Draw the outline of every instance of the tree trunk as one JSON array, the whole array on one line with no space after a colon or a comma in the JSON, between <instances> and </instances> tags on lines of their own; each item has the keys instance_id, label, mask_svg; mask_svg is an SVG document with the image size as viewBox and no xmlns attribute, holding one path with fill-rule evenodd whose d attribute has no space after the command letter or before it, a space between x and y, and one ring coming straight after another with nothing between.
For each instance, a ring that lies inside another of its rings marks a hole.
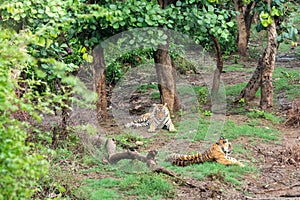
<instances>
[{"instance_id":1,"label":"tree trunk","mask_svg":"<svg viewBox=\"0 0 300 200\"><path fill-rule=\"evenodd\" d=\"M268 41L266 50L266 54L269 55L265 57L262 63L261 80L261 98L260 105L263 110L267 110L272 108L273 106L273 90L272 77L275 66L275 59L277 48L277 34L275 22L274 18L272 24L269 25L267 29L268 35Z\"/></svg>"},{"instance_id":2,"label":"tree trunk","mask_svg":"<svg viewBox=\"0 0 300 200\"><path fill-rule=\"evenodd\" d=\"M247 54L247 45L249 40L250 34L250 30L252 22L253 15L251 15L251 11L255 5L255 2L250 2L246 7L244 4L242 0L234 0L235 8L236 12L237 11L241 13L238 15L237 14L238 30L238 35L237 39L238 45L238 49L239 55L245 57Z\"/></svg>"},{"instance_id":3,"label":"tree trunk","mask_svg":"<svg viewBox=\"0 0 300 200\"><path fill-rule=\"evenodd\" d=\"M168 48L169 46L169 41L167 41L167 43L168 44L159 46L157 50L153 51L153 55L155 63L156 71L158 79L158 85L161 97L162 104L163 103L167 103L167 105L171 113L177 113L181 108L179 96L177 92L176 91L176 69L174 63L171 58L169 54ZM176 3L177 0L158 0L158 4L159 4L161 9L165 9L168 5Z\"/></svg>"},{"instance_id":4,"label":"tree trunk","mask_svg":"<svg viewBox=\"0 0 300 200\"><path fill-rule=\"evenodd\" d=\"M221 48L218 39L213 35L211 35L211 37L214 43L216 51L216 53L217 67L214 73L213 81L213 85L211 91L212 96L218 94L220 82L220 79L223 68L223 62Z\"/></svg>"},{"instance_id":5,"label":"tree trunk","mask_svg":"<svg viewBox=\"0 0 300 200\"><path fill-rule=\"evenodd\" d=\"M178 95L176 91L176 85L175 81L176 79L175 74L176 76L176 71L168 51L166 47L167 46L160 46L162 47L153 52L153 55L155 63L156 70L158 81L158 85L161 96L161 99L162 103L167 103L167 105L171 113L179 111L180 107L180 103Z\"/></svg>"},{"instance_id":6,"label":"tree trunk","mask_svg":"<svg viewBox=\"0 0 300 200\"><path fill-rule=\"evenodd\" d=\"M268 35L268 41L267 46L260 60L259 59L258 65L253 75L248 83L245 88L241 91L240 95L236 98L236 102L244 98L245 102L247 102L253 99L260 86L261 88L261 98L260 105L263 110L269 109L273 107L273 92L272 75L274 70L275 64L275 59L277 47L277 42L276 40L277 34L275 22L274 18L273 21L267 29Z\"/></svg>"},{"instance_id":7,"label":"tree trunk","mask_svg":"<svg viewBox=\"0 0 300 200\"><path fill-rule=\"evenodd\" d=\"M104 55L103 49L99 44L93 51L93 65L95 81L96 90L98 97L97 104L96 102L97 113L97 117L99 122L102 121L106 121L108 117L107 112L107 105L106 86L106 72L105 68Z\"/></svg>"},{"instance_id":8,"label":"tree trunk","mask_svg":"<svg viewBox=\"0 0 300 200\"><path fill-rule=\"evenodd\" d=\"M244 99L245 102L248 102L254 99L255 95L261 84L261 77L262 61L266 56L266 50L263 54L262 58L259 59L257 67L251 78L244 89L242 90L240 94L235 100L235 102L238 102L239 100Z\"/></svg>"}]
</instances>

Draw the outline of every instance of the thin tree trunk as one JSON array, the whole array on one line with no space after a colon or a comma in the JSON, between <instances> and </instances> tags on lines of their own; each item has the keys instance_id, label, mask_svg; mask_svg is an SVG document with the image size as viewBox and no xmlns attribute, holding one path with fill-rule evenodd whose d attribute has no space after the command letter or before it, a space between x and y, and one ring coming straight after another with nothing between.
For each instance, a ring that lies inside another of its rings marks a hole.
<instances>
[{"instance_id":1,"label":"thin tree trunk","mask_svg":"<svg viewBox=\"0 0 300 200\"><path fill-rule=\"evenodd\" d=\"M236 16L238 24L238 51L239 55L246 57L247 45L247 40L246 25L244 17L244 11L243 13L244 8L244 4L242 0L236 0L234 1L235 5L235 10L240 12L241 13Z\"/></svg>"},{"instance_id":2,"label":"thin tree trunk","mask_svg":"<svg viewBox=\"0 0 300 200\"><path fill-rule=\"evenodd\" d=\"M217 67L214 73L213 84L211 91L212 95L216 95L218 92L219 91L220 79L223 68L223 62L221 48L218 39L213 35L211 35L211 37L214 43L216 51L216 53Z\"/></svg>"},{"instance_id":3,"label":"thin tree trunk","mask_svg":"<svg viewBox=\"0 0 300 200\"><path fill-rule=\"evenodd\" d=\"M244 57L247 55L247 47L250 35L250 31L252 22L253 15L251 15L251 11L255 5L255 2L251 2L247 5L244 5L244 2L241 0L234 0L235 8L235 10L240 12L241 13L237 15L238 29L238 37L237 39L239 56L240 55Z\"/></svg>"},{"instance_id":4,"label":"thin tree trunk","mask_svg":"<svg viewBox=\"0 0 300 200\"><path fill-rule=\"evenodd\" d=\"M167 39L167 43L168 44L159 46L157 50L153 51L153 55L155 63L156 71L158 79L158 84L162 103L167 103L167 105L171 113L177 113L181 108L179 96L177 92L176 91L176 69L174 63L171 58L169 54L168 48L169 46L169 39ZM176 3L177 0L158 0L158 4L159 4L161 9L165 9L168 5Z\"/></svg>"},{"instance_id":5,"label":"thin tree trunk","mask_svg":"<svg viewBox=\"0 0 300 200\"><path fill-rule=\"evenodd\" d=\"M93 51L93 65L95 80L96 91L98 95L98 99L96 104L97 112L97 117L99 122L102 121L106 121L108 117L107 112L107 105L106 86L106 72L105 68L104 55L103 49L99 44Z\"/></svg>"},{"instance_id":6,"label":"thin tree trunk","mask_svg":"<svg viewBox=\"0 0 300 200\"><path fill-rule=\"evenodd\" d=\"M277 34L275 20L274 18L272 24L269 25L267 29L268 35L268 41L266 51L268 56L264 58L262 67L261 76L261 98L260 105L263 110L267 110L272 108L274 104L273 101L273 90L272 77L275 66L275 59L277 48Z\"/></svg>"},{"instance_id":7,"label":"thin tree trunk","mask_svg":"<svg viewBox=\"0 0 300 200\"><path fill-rule=\"evenodd\" d=\"M274 18L273 21L267 29L268 37L268 41L267 46L262 56L259 60L258 65L253 75L248 83L245 88L241 91L240 95L236 98L236 102L244 98L245 102L247 102L253 99L260 86L261 88L261 96L260 105L263 110L267 110L273 108L273 92L272 75L274 70L275 64L275 59L277 47L277 40L276 42L277 34Z\"/></svg>"},{"instance_id":8,"label":"thin tree trunk","mask_svg":"<svg viewBox=\"0 0 300 200\"><path fill-rule=\"evenodd\" d=\"M263 54L262 58L259 59L257 67L251 78L244 89L242 90L240 94L235 100L236 103L242 99L244 99L245 102L248 102L254 99L255 97L255 95L261 84L261 80L262 62L263 58L267 57L266 56L266 50Z\"/></svg>"},{"instance_id":9,"label":"thin tree trunk","mask_svg":"<svg viewBox=\"0 0 300 200\"><path fill-rule=\"evenodd\" d=\"M178 95L176 92L176 85L175 81L176 77L174 77L176 73L175 69L174 67L170 56L168 50L165 50L166 46L162 47L161 45L161 48L153 52L153 55L155 63L156 70L158 81L159 90L161 95L161 99L162 103L167 103L168 108L169 108L171 113L176 112L180 109L180 103Z\"/></svg>"},{"instance_id":10,"label":"thin tree trunk","mask_svg":"<svg viewBox=\"0 0 300 200\"><path fill-rule=\"evenodd\" d=\"M246 6L246 8L244 14L245 23L246 27L247 37L247 43L249 42L250 34L251 27L255 13L251 14L251 12L254 8L256 5L256 3L252 1Z\"/></svg>"}]
</instances>

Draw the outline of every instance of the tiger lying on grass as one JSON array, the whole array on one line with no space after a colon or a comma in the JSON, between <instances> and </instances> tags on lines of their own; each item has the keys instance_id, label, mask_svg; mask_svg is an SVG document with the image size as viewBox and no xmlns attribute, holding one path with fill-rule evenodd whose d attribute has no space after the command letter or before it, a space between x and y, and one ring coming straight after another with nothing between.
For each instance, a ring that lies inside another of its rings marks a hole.
<instances>
[{"instance_id":1,"label":"tiger lying on grass","mask_svg":"<svg viewBox=\"0 0 300 200\"><path fill-rule=\"evenodd\" d=\"M126 129L127 128L130 127L134 127L135 128L149 126L148 132L155 132L155 130L160 129L162 129L165 125L169 131L173 132L177 131L176 130L172 121L170 117L170 113L168 107L167 109L167 104L153 104L154 107L152 112L141 115L138 119L132 122L125 124Z\"/></svg>"},{"instance_id":2,"label":"tiger lying on grass","mask_svg":"<svg viewBox=\"0 0 300 200\"><path fill-rule=\"evenodd\" d=\"M234 158L229 157L230 152L231 154L232 148L231 143L228 142L228 140L221 136L218 142L217 142L211 147L202 153L198 153L191 155L173 154L169 155L166 159L166 161L171 162L175 165L182 166L186 166L192 164L196 164L205 162L210 161L215 161L222 164L227 165L235 164L244 167L242 163L238 161Z\"/></svg>"}]
</instances>

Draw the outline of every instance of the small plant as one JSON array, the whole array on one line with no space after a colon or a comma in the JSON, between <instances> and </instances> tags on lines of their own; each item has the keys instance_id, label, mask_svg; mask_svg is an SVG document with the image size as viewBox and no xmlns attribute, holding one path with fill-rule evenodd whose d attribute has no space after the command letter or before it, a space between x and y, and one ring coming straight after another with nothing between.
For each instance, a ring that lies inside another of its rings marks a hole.
<instances>
[{"instance_id":1,"label":"small plant","mask_svg":"<svg viewBox=\"0 0 300 200\"><path fill-rule=\"evenodd\" d=\"M205 110L204 113L205 116L211 116L212 115L211 111L207 110Z\"/></svg>"},{"instance_id":2,"label":"small plant","mask_svg":"<svg viewBox=\"0 0 300 200\"><path fill-rule=\"evenodd\" d=\"M157 83L150 83L148 84L143 84L138 87L138 91L142 93L146 93L149 89L153 89L158 90L158 86Z\"/></svg>"},{"instance_id":3,"label":"small plant","mask_svg":"<svg viewBox=\"0 0 300 200\"><path fill-rule=\"evenodd\" d=\"M124 71L121 64L117 62L113 62L113 63L108 66L107 65L106 72L106 79L109 84L116 84L124 75Z\"/></svg>"},{"instance_id":4,"label":"small plant","mask_svg":"<svg viewBox=\"0 0 300 200\"><path fill-rule=\"evenodd\" d=\"M235 64L238 64L239 59L240 59L239 55L234 55L232 56Z\"/></svg>"},{"instance_id":5,"label":"small plant","mask_svg":"<svg viewBox=\"0 0 300 200\"><path fill-rule=\"evenodd\" d=\"M154 92L150 94L151 98L154 99L160 99L160 93L158 92Z\"/></svg>"},{"instance_id":6,"label":"small plant","mask_svg":"<svg viewBox=\"0 0 300 200\"><path fill-rule=\"evenodd\" d=\"M245 100L246 99L242 98L237 102L242 106L246 105L245 104Z\"/></svg>"}]
</instances>

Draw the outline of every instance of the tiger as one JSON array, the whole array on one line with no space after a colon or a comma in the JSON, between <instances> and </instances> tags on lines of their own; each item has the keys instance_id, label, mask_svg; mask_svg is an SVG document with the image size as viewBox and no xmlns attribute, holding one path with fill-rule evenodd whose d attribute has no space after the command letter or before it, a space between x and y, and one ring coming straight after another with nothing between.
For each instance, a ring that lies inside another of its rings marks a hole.
<instances>
[{"instance_id":1,"label":"tiger","mask_svg":"<svg viewBox=\"0 0 300 200\"><path fill-rule=\"evenodd\" d=\"M170 112L167 106L167 103L163 104L153 104L153 111L142 115L136 120L132 122L125 124L126 129L127 128L132 127L136 128L149 126L148 132L154 132L158 129L162 129L165 125L170 132L174 132L178 131L175 128L170 116Z\"/></svg>"},{"instance_id":2,"label":"tiger","mask_svg":"<svg viewBox=\"0 0 300 200\"><path fill-rule=\"evenodd\" d=\"M165 161L170 162L175 165L184 167L185 166L193 164L197 164L205 162L214 161L226 165L238 165L244 168L244 164L243 164L234 158L230 157L229 156L233 148L232 147L231 143L227 142L229 141L222 136L221 136L217 142L213 144L210 148L206 150L202 153L198 153L191 155L186 155L173 153L166 158Z\"/></svg>"}]
</instances>

